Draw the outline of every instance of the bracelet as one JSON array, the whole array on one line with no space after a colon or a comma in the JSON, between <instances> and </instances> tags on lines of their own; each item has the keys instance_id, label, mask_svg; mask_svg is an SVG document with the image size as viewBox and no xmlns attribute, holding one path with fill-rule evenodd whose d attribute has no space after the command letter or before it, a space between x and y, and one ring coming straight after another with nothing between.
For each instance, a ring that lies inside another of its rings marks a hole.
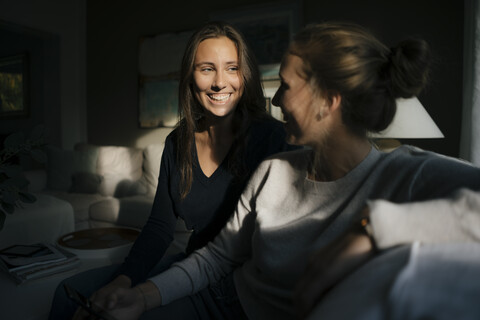
<instances>
[{"instance_id":1,"label":"bracelet","mask_svg":"<svg viewBox=\"0 0 480 320\"><path fill-rule=\"evenodd\" d=\"M147 311L147 300L143 290L142 291L141 287L137 286L135 288L139 291L143 299L143 301L144 307L143 312Z\"/></svg>"},{"instance_id":2,"label":"bracelet","mask_svg":"<svg viewBox=\"0 0 480 320\"><path fill-rule=\"evenodd\" d=\"M360 221L360 225L362 228L362 229L369 239L372 246L372 250L373 252L377 252L378 250L375 239L373 235L373 231L372 226L371 226L369 217L362 217Z\"/></svg>"}]
</instances>

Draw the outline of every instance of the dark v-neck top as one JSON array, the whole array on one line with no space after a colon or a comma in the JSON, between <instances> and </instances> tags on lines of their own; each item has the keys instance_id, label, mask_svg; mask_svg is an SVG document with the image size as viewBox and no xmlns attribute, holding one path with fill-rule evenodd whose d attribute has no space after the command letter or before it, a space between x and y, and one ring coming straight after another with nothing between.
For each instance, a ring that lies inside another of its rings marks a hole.
<instances>
[{"instance_id":1,"label":"dark v-neck top","mask_svg":"<svg viewBox=\"0 0 480 320\"><path fill-rule=\"evenodd\" d=\"M246 144L243 159L246 170L241 179L235 179L234 175L230 172L228 164L232 156L232 148L223 161L210 177L206 176L201 169L197 158L195 144L192 148L194 159L192 188L185 199L181 200L179 194L180 177L176 158L177 146L176 142L177 128L167 136L161 162L159 180L151 215L118 273L128 275L134 284L145 280L149 272L161 258L172 241L177 217L182 217L188 229L193 230L187 249L187 253L203 246L217 235L233 212L242 191L250 175L262 160L269 156L282 151L291 150L295 148L286 144L284 127L280 122L271 118L254 121L248 130Z\"/></svg>"}]
</instances>

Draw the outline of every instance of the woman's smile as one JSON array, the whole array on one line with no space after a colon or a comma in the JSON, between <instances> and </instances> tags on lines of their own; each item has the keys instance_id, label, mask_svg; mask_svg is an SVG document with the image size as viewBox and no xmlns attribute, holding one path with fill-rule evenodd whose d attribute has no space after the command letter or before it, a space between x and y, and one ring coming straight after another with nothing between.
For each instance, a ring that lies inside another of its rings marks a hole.
<instances>
[{"instance_id":1,"label":"woman's smile","mask_svg":"<svg viewBox=\"0 0 480 320\"><path fill-rule=\"evenodd\" d=\"M207 94L207 95L212 102L215 103L219 104L223 104L227 103L231 95L230 93L226 94Z\"/></svg>"}]
</instances>

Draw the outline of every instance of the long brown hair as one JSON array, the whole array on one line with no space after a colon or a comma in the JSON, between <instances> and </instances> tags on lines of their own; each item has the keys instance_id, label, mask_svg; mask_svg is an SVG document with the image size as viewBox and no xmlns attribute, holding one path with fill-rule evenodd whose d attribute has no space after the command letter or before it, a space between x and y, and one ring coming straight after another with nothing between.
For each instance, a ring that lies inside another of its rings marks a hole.
<instances>
[{"instance_id":1,"label":"long brown hair","mask_svg":"<svg viewBox=\"0 0 480 320\"><path fill-rule=\"evenodd\" d=\"M324 23L309 25L297 34L289 48L289 53L300 57L304 63L304 71L313 88L328 98L333 94L340 94L342 98L342 121L352 132L361 135L365 135L367 131L377 132L385 129L392 121L396 111L396 97L409 98L419 93L427 82L430 59L429 45L425 41L418 39L410 39L400 42L396 47L388 48L369 32L358 25L346 23Z\"/></svg>"},{"instance_id":2,"label":"long brown hair","mask_svg":"<svg viewBox=\"0 0 480 320\"><path fill-rule=\"evenodd\" d=\"M180 120L177 126L177 160L181 176L180 187L180 196L183 200L189 192L193 179L193 156L192 151L194 140L194 135L204 117L204 108L195 97L193 83L194 62L198 46L203 41L210 38L227 37L235 44L238 53L239 71L243 82L244 92L235 110L234 127L235 138L232 146L231 159L228 166L235 175L241 175L240 171L242 157L236 156L243 153L246 132L252 120L266 114L264 97L260 79L260 74L254 57L241 33L229 24L222 22L210 22L195 32L190 38L183 56L180 76L179 91L179 100Z\"/></svg>"}]
</instances>

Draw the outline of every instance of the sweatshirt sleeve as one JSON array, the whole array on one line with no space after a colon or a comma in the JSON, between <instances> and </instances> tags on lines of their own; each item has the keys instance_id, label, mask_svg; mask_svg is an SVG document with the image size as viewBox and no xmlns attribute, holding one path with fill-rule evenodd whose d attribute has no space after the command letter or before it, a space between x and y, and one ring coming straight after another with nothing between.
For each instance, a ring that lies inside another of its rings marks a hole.
<instances>
[{"instance_id":1,"label":"sweatshirt sleeve","mask_svg":"<svg viewBox=\"0 0 480 320\"><path fill-rule=\"evenodd\" d=\"M170 269L156 276L149 279L158 287L162 298L163 305L182 297L193 294L207 287L209 284L217 282L243 264L251 255L251 246L252 236L255 228L256 214L255 209L252 204L254 204L255 189L254 185L255 177L261 175L258 169L244 191L241 196L234 213L226 225L213 241L209 243L204 247L195 251L185 259L172 265Z\"/></svg>"},{"instance_id":2,"label":"sweatshirt sleeve","mask_svg":"<svg viewBox=\"0 0 480 320\"><path fill-rule=\"evenodd\" d=\"M397 204L384 200L375 200L368 203L370 210L370 219L374 237L377 245L381 250L395 245L411 243L415 241L426 243L453 242L463 242L480 241L480 192L462 188L455 193L451 197L420 202L414 202L402 204Z\"/></svg>"}]
</instances>

